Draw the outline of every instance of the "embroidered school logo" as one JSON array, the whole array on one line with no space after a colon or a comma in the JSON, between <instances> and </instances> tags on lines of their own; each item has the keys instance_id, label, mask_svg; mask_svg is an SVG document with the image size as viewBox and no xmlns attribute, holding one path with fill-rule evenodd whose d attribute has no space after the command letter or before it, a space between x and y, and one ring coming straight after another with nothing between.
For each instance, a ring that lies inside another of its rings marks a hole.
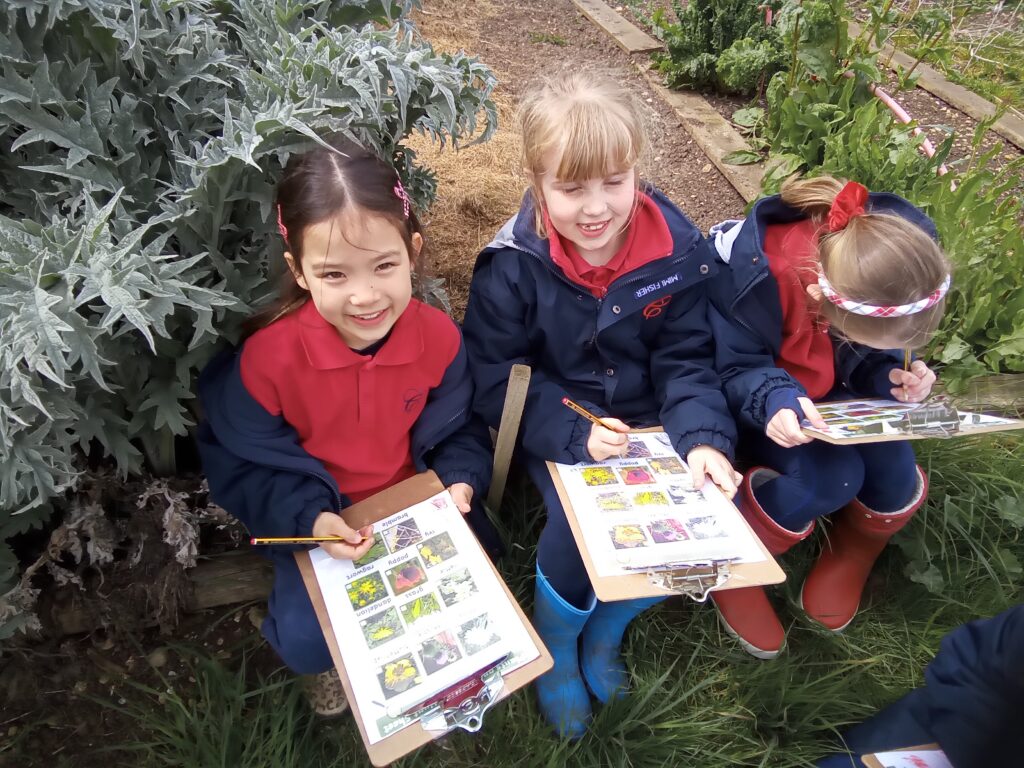
<instances>
[{"instance_id":1,"label":"embroidered school logo","mask_svg":"<svg viewBox=\"0 0 1024 768\"><path fill-rule=\"evenodd\" d=\"M659 316L665 307L670 303L672 297L670 295L654 300L644 307L642 314L645 319L650 319Z\"/></svg>"},{"instance_id":2,"label":"embroidered school logo","mask_svg":"<svg viewBox=\"0 0 1024 768\"><path fill-rule=\"evenodd\" d=\"M409 388L403 393L404 411L407 413L412 411L424 397L424 391L420 389Z\"/></svg>"}]
</instances>

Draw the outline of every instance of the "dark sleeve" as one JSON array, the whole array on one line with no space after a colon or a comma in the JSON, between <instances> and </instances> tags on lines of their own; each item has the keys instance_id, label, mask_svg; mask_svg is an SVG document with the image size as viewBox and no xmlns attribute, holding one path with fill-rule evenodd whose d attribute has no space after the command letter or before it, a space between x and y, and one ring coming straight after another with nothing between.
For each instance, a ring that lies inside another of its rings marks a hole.
<instances>
[{"instance_id":1,"label":"dark sleeve","mask_svg":"<svg viewBox=\"0 0 1024 768\"><path fill-rule=\"evenodd\" d=\"M770 396L785 390L796 396L805 396L806 392L799 382L784 370L776 366L773 354L759 337L730 316L727 309L730 297L721 293L727 289L722 285L729 277L727 273L716 276L708 307L709 325L714 336L715 363L730 410L742 427L763 431L771 415L767 408Z\"/></svg>"},{"instance_id":2,"label":"dark sleeve","mask_svg":"<svg viewBox=\"0 0 1024 768\"><path fill-rule=\"evenodd\" d=\"M270 468L246 460L231 452L220 443L208 422L202 422L197 431L197 442L204 471L208 479L211 499L243 523L251 535L268 537L307 536L312 534L313 523L320 512L329 510L340 511L342 503L321 480L301 473Z\"/></svg>"},{"instance_id":3,"label":"dark sleeve","mask_svg":"<svg viewBox=\"0 0 1024 768\"><path fill-rule=\"evenodd\" d=\"M1018 764L1024 751L1024 733L1020 721L1024 698L1024 605L1018 605L990 619L968 623L951 632L941 643L939 652L925 672L926 708L930 729L952 764L958 768Z\"/></svg>"},{"instance_id":4,"label":"dark sleeve","mask_svg":"<svg viewBox=\"0 0 1024 768\"><path fill-rule=\"evenodd\" d=\"M474 273L463 329L475 388L474 409L490 427L498 428L500 421L509 374L513 365L519 363L531 366L532 372L520 429L520 441L526 451L541 459L570 464L591 459L585 448L591 425L562 404L562 399L570 394L535 366L527 326L528 308L516 283L516 274L494 266L503 256L499 254L482 258Z\"/></svg>"},{"instance_id":5,"label":"dark sleeve","mask_svg":"<svg viewBox=\"0 0 1024 768\"><path fill-rule=\"evenodd\" d=\"M327 510L339 511L348 504L324 466L302 448L297 432L282 416L269 413L246 389L241 375L240 354L230 348L214 357L199 377L198 392L205 416L196 433L199 452L213 500L242 522L253 536L309 536L317 514Z\"/></svg>"},{"instance_id":6,"label":"dark sleeve","mask_svg":"<svg viewBox=\"0 0 1024 768\"><path fill-rule=\"evenodd\" d=\"M667 433L672 437L676 451L683 457L696 445L708 445L733 458L736 439L736 426L728 408L714 364L714 349L711 332L707 319L707 298L705 285L699 285L675 295L667 309L668 316L655 340L650 359L651 376L661 408L661 421Z\"/></svg>"},{"instance_id":7,"label":"dark sleeve","mask_svg":"<svg viewBox=\"0 0 1024 768\"><path fill-rule=\"evenodd\" d=\"M1013 765L1024 751L1024 730L1020 726L1020 713L1024 703L1024 605L1018 605L990 619L972 622L955 629L943 639L938 652L925 671L925 685L913 690L865 722L850 729L843 738L850 752L860 755L934 742L938 743L953 765L959 768L989 768L996 765Z\"/></svg>"},{"instance_id":8,"label":"dark sleeve","mask_svg":"<svg viewBox=\"0 0 1024 768\"><path fill-rule=\"evenodd\" d=\"M892 398L891 390L893 386L889 379L889 374L893 368L903 368L903 353L896 350L878 350L851 341L834 340L837 377L850 393L862 397Z\"/></svg>"},{"instance_id":9,"label":"dark sleeve","mask_svg":"<svg viewBox=\"0 0 1024 768\"><path fill-rule=\"evenodd\" d=\"M427 402L418 424L428 425L432 422L444 425L451 423L455 428L443 429L442 436L435 446L427 448L426 464L435 471L445 487L461 481L473 487L475 499L486 495L490 484L492 463L490 435L486 425L472 410L473 388L465 346L460 337L459 347L440 384L429 392Z\"/></svg>"}]
</instances>

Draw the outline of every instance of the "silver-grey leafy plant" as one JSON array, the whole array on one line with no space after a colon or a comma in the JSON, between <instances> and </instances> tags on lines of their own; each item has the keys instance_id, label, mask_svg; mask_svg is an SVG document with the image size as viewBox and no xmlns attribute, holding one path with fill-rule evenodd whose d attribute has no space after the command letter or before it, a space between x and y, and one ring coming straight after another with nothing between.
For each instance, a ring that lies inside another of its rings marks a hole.
<instances>
[{"instance_id":1,"label":"silver-grey leafy plant","mask_svg":"<svg viewBox=\"0 0 1024 768\"><path fill-rule=\"evenodd\" d=\"M344 131L395 161L419 205L428 205L436 191L434 178L401 143L413 130L455 144L488 139L497 125L491 94L495 81L487 67L463 54L437 55L404 16L414 2L265 0L133 0L14 0L0 12L0 596L16 583L18 568L5 540L48 517L54 498L72 486L87 461L113 461L123 474L149 467L160 474L173 471L173 443L194 421L193 378L222 336L232 337L239 319L269 292L267 263L281 252L272 211L274 178L289 156L330 131Z\"/></svg>"}]
</instances>

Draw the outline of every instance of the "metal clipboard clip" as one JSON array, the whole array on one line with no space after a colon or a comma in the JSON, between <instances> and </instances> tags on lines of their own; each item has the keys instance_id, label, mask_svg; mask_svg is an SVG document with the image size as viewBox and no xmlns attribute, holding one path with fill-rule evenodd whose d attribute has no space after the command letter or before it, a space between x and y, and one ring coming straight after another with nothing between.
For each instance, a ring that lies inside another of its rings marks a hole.
<instances>
[{"instance_id":1,"label":"metal clipboard clip","mask_svg":"<svg viewBox=\"0 0 1024 768\"><path fill-rule=\"evenodd\" d=\"M900 430L917 435L931 437L949 437L960 431L960 419L956 407L946 398L942 396L935 396L927 400L917 407L907 411L896 425Z\"/></svg>"},{"instance_id":2,"label":"metal clipboard clip","mask_svg":"<svg viewBox=\"0 0 1024 768\"><path fill-rule=\"evenodd\" d=\"M504 681L499 668L510 656L506 654L500 658L468 676L463 680L436 694L401 714L411 722L419 721L425 730L445 732L458 728L474 733L482 728L484 714L497 699L504 686Z\"/></svg>"},{"instance_id":3,"label":"metal clipboard clip","mask_svg":"<svg viewBox=\"0 0 1024 768\"><path fill-rule=\"evenodd\" d=\"M684 595L697 602L705 602L710 592L725 583L730 578L730 564L739 558L729 558L717 560L688 563L673 563L653 568L647 568L635 566L624 566L630 570L645 571L647 577L652 586L677 594Z\"/></svg>"}]
</instances>

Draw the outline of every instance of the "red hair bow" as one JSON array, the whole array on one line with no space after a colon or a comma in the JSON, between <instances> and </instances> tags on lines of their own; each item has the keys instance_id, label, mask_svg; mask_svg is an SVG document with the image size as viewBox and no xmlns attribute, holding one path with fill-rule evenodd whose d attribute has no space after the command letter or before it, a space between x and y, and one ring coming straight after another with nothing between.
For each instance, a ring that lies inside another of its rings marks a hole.
<instances>
[{"instance_id":1,"label":"red hair bow","mask_svg":"<svg viewBox=\"0 0 1024 768\"><path fill-rule=\"evenodd\" d=\"M852 218L864 214L868 196L868 190L862 185L856 182L851 181L846 183L842 189L836 196L830 208L827 219L827 227L829 232L836 232L844 229Z\"/></svg>"}]
</instances>

